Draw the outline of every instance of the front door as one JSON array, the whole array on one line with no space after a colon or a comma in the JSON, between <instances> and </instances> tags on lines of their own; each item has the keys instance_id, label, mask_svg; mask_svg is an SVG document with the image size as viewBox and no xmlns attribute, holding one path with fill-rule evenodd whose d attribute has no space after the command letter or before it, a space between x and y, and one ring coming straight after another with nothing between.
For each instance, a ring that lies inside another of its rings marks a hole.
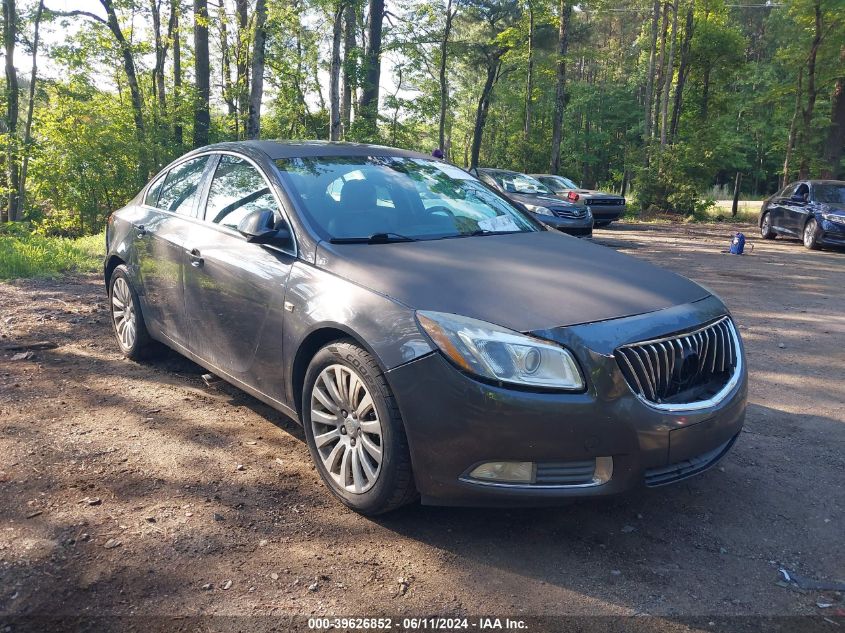
<instances>
[{"instance_id":1,"label":"front door","mask_svg":"<svg viewBox=\"0 0 845 633\"><path fill-rule=\"evenodd\" d=\"M183 287L184 244L194 225L193 219L199 198L199 189L209 156L201 156L174 166L161 181L161 185L157 182L151 187L145 200L144 217L135 225L138 260L138 273L142 293L145 318L150 322L150 326L172 341L183 344L187 341Z\"/></svg>"},{"instance_id":2,"label":"front door","mask_svg":"<svg viewBox=\"0 0 845 633\"><path fill-rule=\"evenodd\" d=\"M286 221L267 180L257 167L244 158L227 154L221 156L210 184L202 221L197 222L185 247L185 297L191 350L218 370L278 400L284 400L284 369L282 365L282 335L285 289L290 269L295 259L293 243L289 253L274 247L248 243L237 231L238 222L249 212L258 209L270 209L280 223Z\"/></svg>"}]
</instances>

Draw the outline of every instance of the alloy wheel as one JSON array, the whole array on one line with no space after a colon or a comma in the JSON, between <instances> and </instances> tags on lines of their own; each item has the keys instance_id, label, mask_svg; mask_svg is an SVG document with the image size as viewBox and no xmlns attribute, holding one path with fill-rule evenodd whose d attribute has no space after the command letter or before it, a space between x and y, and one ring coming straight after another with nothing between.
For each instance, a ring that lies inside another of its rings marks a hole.
<instances>
[{"instance_id":1,"label":"alloy wheel","mask_svg":"<svg viewBox=\"0 0 845 633\"><path fill-rule=\"evenodd\" d=\"M337 486L350 493L361 494L369 490L375 484L380 473L383 459L382 427L372 396L359 375L349 367L339 364L334 364L325 368L317 378L311 394L310 417L315 446L324 467Z\"/></svg>"},{"instance_id":2,"label":"alloy wheel","mask_svg":"<svg viewBox=\"0 0 845 633\"><path fill-rule=\"evenodd\" d=\"M815 235L817 226L815 221L811 219L806 225L804 231L804 243L806 247L810 248L814 245L815 239Z\"/></svg>"},{"instance_id":3,"label":"alloy wheel","mask_svg":"<svg viewBox=\"0 0 845 633\"><path fill-rule=\"evenodd\" d=\"M770 230L770 218L768 213L764 215L761 229L761 233L763 237L768 237Z\"/></svg>"},{"instance_id":4,"label":"alloy wheel","mask_svg":"<svg viewBox=\"0 0 845 633\"><path fill-rule=\"evenodd\" d=\"M137 330L136 313L133 298L127 281L122 277L116 277L112 287L111 308L115 329L119 341L124 350L131 350L135 343Z\"/></svg>"}]
</instances>

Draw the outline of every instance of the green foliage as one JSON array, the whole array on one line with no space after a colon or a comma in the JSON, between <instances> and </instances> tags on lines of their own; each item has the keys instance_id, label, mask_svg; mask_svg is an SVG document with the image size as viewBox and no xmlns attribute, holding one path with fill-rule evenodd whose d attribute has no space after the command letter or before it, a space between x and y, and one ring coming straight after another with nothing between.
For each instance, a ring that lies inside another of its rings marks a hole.
<instances>
[{"instance_id":1,"label":"green foliage","mask_svg":"<svg viewBox=\"0 0 845 633\"><path fill-rule=\"evenodd\" d=\"M87 273L99 270L104 254L104 234L99 234L73 239L58 237L46 237L38 234L22 235L14 235L0 234L0 280L35 277L52 277L71 272Z\"/></svg>"}]
</instances>

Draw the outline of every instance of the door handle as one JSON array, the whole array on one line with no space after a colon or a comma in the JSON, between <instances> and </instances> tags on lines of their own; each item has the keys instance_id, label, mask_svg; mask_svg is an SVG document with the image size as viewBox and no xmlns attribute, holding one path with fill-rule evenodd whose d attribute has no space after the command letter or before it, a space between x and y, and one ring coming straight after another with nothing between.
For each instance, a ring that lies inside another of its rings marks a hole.
<instances>
[{"instance_id":1,"label":"door handle","mask_svg":"<svg viewBox=\"0 0 845 633\"><path fill-rule=\"evenodd\" d=\"M145 229L144 225L140 225L136 227L136 237L139 238L143 237L147 234L147 230Z\"/></svg>"},{"instance_id":2,"label":"door handle","mask_svg":"<svg viewBox=\"0 0 845 633\"><path fill-rule=\"evenodd\" d=\"M198 249L193 249L189 251L186 251L188 256L191 261L191 266L198 268L203 265L204 261Z\"/></svg>"}]
</instances>

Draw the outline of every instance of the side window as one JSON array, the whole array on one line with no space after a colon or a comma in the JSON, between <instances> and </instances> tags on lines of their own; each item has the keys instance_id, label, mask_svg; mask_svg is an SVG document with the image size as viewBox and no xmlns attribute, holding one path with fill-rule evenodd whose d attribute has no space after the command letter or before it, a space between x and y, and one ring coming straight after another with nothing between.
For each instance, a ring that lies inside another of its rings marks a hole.
<instances>
[{"instance_id":1,"label":"side window","mask_svg":"<svg viewBox=\"0 0 845 633\"><path fill-rule=\"evenodd\" d=\"M164 210L187 215L192 213L202 175L208 160L208 156L203 156L188 161L172 169L167 176L158 199L157 207Z\"/></svg>"},{"instance_id":2,"label":"side window","mask_svg":"<svg viewBox=\"0 0 845 633\"><path fill-rule=\"evenodd\" d=\"M279 220L282 216L277 204L266 182L256 168L243 159L229 155L223 155L218 165L211 183L205 214L205 220L235 229L242 218L250 212L259 209L270 209Z\"/></svg>"},{"instance_id":3,"label":"side window","mask_svg":"<svg viewBox=\"0 0 845 633\"><path fill-rule=\"evenodd\" d=\"M148 206L155 207L157 206L160 193L166 177L166 173L157 179L149 188L144 200L144 204Z\"/></svg>"}]
</instances>

